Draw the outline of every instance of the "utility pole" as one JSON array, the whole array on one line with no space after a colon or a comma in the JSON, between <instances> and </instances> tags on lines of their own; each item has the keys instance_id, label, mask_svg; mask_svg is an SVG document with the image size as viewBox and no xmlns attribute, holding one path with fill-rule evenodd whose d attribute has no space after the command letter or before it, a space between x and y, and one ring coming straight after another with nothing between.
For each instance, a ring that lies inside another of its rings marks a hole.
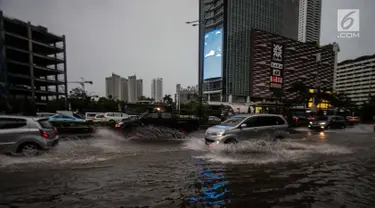
<instances>
[{"instance_id":1,"label":"utility pole","mask_svg":"<svg viewBox=\"0 0 375 208\"><path fill-rule=\"evenodd\" d=\"M198 26L198 34L199 32L198 38L199 38L198 42L199 46L198 59L198 88L198 94L199 110L198 115L199 113L199 117L202 117L203 97L203 68L204 62L203 64L204 58L204 44L205 40L204 37L205 27L207 20L204 18L206 18L206 14L202 6L202 0L198 0L199 8L199 18L198 20L186 22L186 24L190 24L193 26ZM218 0L212 1L212 5L206 10L209 10L215 6L215 5Z\"/></svg>"}]
</instances>

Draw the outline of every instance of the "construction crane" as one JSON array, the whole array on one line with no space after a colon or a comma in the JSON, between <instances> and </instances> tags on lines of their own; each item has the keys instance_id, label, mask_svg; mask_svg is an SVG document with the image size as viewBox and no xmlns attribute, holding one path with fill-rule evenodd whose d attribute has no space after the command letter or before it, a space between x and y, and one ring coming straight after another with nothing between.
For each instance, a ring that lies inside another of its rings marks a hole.
<instances>
[{"instance_id":1,"label":"construction crane","mask_svg":"<svg viewBox=\"0 0 375 208\"><path fill-rule=\"evenodd\" d=\"M85 84L89 84L92 85L93 83L93 81L87 81L82 77L81 76L81 81L70 81L67 83L76 83L81 85L83 90L85 91Z\"/></svg>"}]
</instances>

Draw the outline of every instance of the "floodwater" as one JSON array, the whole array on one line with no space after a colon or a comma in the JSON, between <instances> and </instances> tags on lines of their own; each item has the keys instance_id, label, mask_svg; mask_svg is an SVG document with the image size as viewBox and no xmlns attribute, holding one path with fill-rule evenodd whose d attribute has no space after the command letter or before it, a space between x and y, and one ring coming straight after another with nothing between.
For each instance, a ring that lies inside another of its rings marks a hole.
<instances>
[{"instance_id":1,"label":"floodwater","mask_svg":"<svg viewBox=\"0 0 375 208\"><path fill-rule=\"evenodd\" d=\"M281 142L273 143L264 138L239 144L235 146L218 146L208 149L204 144L202 131L192 134L183 139L155 139L151 133L147 133L152 139L126 139L108 130L102 130L93 138L61 141L59 146L50 152L34 158L0 156L0 207L25 207L29 208L56 207L104 207L256 207L373 207L375 200L375 136L370 126L359 125L345 130L330 130L324 133L310 132L302 128L298 129L300 132Z\"/></svg>"}]
</instances>

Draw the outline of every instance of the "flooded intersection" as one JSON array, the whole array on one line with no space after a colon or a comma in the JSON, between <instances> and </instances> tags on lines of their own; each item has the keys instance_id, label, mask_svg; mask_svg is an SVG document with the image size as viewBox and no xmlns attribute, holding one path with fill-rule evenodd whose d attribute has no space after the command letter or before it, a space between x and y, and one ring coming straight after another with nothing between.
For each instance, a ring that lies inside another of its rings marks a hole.
<instances>
[{"instance_id":1,"label":"flooded intersection","mask_svg":"<svg viewBox=\"0 0 375 208\"><path fill-rule=\"evenodd\" d=\"M258 141L245 142L237 146L218 146L211 149L205 148L202 133L193 134L182 140L167 140L163 141L142 139L127 140L104 129L93 139L62 141L55 150L35 158L29 158L0 156L0 207L153 207L213 207L217 206L232 207L269 207L372 207L375 188L373 188L375 171L374 134L359 126L353 129L330 131L323 133L312 133L303 130L299 133L291 135L291 139L276 143L269 142L265 139L261 146Z\"/></svg>"}]
</instances>

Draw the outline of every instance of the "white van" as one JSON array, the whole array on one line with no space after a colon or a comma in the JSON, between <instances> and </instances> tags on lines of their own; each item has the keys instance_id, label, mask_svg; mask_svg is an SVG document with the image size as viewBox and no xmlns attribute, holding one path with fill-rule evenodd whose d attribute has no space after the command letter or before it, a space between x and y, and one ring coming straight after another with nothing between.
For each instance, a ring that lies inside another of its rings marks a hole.
<instances>
[{"instance_id":1,"label":"white van","mask_svg":"<svg viewBox=\"0 0 375 208\"><path fill-rule=\"evenodd\" d=\"M123 120L121 119L129 118L129 115L125 113L117 112L108 112L104 113L104 120L107 121L114 121L118 122Z\"/></svg>"},{"instance_id":2,"label":"white van","mask_svg":"<svg viewBox=\"0 0 375 208\"><path fill-rule=\"evenodd\" d=\"M87 112L86 111L85 116L86 121L94 121L96 116L101 114L105 114L102 112Z\"/></svg>"}]
</instances>

